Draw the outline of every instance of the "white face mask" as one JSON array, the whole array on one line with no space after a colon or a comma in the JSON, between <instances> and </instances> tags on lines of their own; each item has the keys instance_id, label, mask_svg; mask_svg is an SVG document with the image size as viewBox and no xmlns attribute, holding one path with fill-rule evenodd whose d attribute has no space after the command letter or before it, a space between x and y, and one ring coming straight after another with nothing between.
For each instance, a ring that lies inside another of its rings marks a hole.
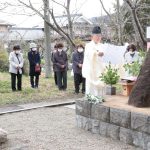
<instances>
[{"instance_id":1,"label":"white face mask","mask_svg":"<svg viewBox=\"0 0 150 150\"><path fill-rule=\"evenodd\" d=\"M37 48L32 48L32 51L37 51Z\"/></svg>"},{"instance_id":2,"label":"white face mask","mask_svg":"<svg viewBox=\"0 0 150 150\"><path fill-rule=\"evenodd\" d=\"M134 51L130 51L130 54L134 54L135 52Z\"/></svg>"},{"instance_id":3,"label":"white face mask","mask_svg":"<svg viewBox=\"0 0 150 150\"><path fill-rule=\"evenodd\" d=\"M20 53L20 50L16 50L15 53L18 54Z\"/></svg>"},{"instance_id":4,"label":"white face mask","mask_svg":"<svg viewBox=\"0 0 150 150\"><path fill-rule=\"evenodd\" d=\"M62 52L62 49L58 49L58 52Z\"/></svg>"},{"instance_id":5,"label":"white face mask","mask_svg":"<svg viewBox=\"0 0 150 150\"><path fill-rule=\"evenodd\" d=\"M55 49L52 51L55 53L58 51Z\"/></svg>"},{"instance_id":6,"label":"white face mask","mask_svg":"<svg viewBox=\"0 0 150 150\"><path fill-rule=\"evenodd\" d=\"M78 52L81 53L83 52L83 48L78 48Z\"/></svg>"}]
</instances>

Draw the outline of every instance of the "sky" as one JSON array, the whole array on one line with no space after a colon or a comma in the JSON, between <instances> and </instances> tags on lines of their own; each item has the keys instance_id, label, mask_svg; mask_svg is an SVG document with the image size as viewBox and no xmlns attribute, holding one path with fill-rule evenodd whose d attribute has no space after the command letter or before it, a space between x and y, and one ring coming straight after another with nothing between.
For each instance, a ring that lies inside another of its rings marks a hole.
<instances>
[{"instance_id":1,"label":"sky","mask_svg":"<svg viewBox=\"0 0 150 150\"><path fill-rule=\"evenodd\" d=\"M36 25L42 26L43 22L41 18L39 16L35 15L31 16L21 15L22 13L27 12L31 12L31 11L27 9L23 9L19 7L10 7L5 10L0 11L0 20L5 20L16 25L16 26L23 27L31 27L38 26ZM89 18L103 15L105 14L104 11L103 11L100 3L99 0L72 0L71 3L71 12L75 12L75 10L78 10L78 13L82 13L85 17ZM117 0L103 0L104 4L104 5L109 12L113 12L113 3ZM53 3L50 3L50 7L51 5L54 9L55 7L55 15L61 15L63 12L64 11L61 6L59 6ZM37 3L33 5L37 8L40 8L42 3L41 4L40 0L30 0L34 3ZM3 0L3 2L7 1L8 2L14 2L14 4L16 4L15 0ZM64 0L59 0L59 2L64 2ZM120 0L120 2L121 4L123 0ZM27 2L27 0L25 0L23 1ZM21 14L19 15L16 14ZM14 14L11 14L12 13Z\"/></svg>"}]
</instances>

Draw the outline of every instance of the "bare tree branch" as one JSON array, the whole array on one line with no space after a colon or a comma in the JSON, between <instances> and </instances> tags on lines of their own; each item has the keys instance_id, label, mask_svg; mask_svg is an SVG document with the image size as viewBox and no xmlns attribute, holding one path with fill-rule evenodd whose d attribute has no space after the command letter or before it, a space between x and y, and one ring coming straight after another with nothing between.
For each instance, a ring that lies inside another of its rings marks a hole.
<instances>
[{"instance_id":1,"label":"bare tree branch","mask_svg":"<svg viewBox=\"0 0 150 150\"><path fill-rule=\"evenodd\" d=\"M84 0L80 7L77 9L75 6L76 9L72 11L72 14L78 14L78 13L84 5L86 1L87 3L87 0ZM76 4L77 2L77 0L76 0Z\"/></svg>"},{"instance_id":2,"label":"bare tree branch","mask_svg":"<svg viewBox=\"0 0 150 150\"><path fill-rule=\"evenodd\" d=\"M132 3L130 0L124 0L124 2L126 2L130 8L131 10L131 12L133 16L133 18L136 24L139 34L144 45L146 44L146 40L144 36L144 32L142 28L136 13L136 8Z\"/></svg>"},{"instance_id":3,"label":"bare tree branch","mask_svg":"<svg viewBox=\"0 0 150 150\"><path fill-rule=\"evenodd\" d=\"M116 26L116 24L112 18L112 17L106 9L102 1L103 0L99 0L103 9L105 12L109 17L112 23Z\"/></svg>"},{"instance_id":4,"label":"bare tree branch","mask_svg":"<svg viewBox=\"0 0 150 150\"><path fill-rule=\"evenodd\" d=\"M38 11L38 10L34 8L30 0L29 1L29 5L25 3L20 0L18 0L19 2L28 8L32 9L34 11L44 20L45 20L48 25L55 31L63 37L68 41L74 45L73 41L71 39L68 34L64 32L61 28L61 26L60 28L56 21L54 15L53 18L54 20L56 24L54 24L58 27L57 28L51 24L48 20L46 20L43 14ZM52 17L52 13L50 13L51 15ZM62 30L57 30L60 29Z\"/></svg>"},{"instance_id":5,"label":"bare tree branch","mask_svg":"<svg viewBox=\"0 0 150 150\"><path fill-rule=\"evenodd\" d=\"M61 31L64 35L62 35L63 37L65 34L66 38L64 38L68 41L71 42L72 45L74 45L73 41L72 40L67 33L63 31L61 27L60 27L56 21L55 16L54 18L53 9L51 12L49 9L49 12L54 22L54 23L59 31ZM60 34L60 32L57 32L56 30L56 32ZM69 39L70 40L68 40L68 39Z\"/></svg>"},{"instance_id":6,"label":"bare tree branch","mask_svg":"<svg viewBox=\"0 0 150 150\"><path fill-rule=\"evenodd\" d=\"M64 5L54 0L50 0L57 4L61 6L66 9L65 4Z\"/></svg>"}]
</instances>

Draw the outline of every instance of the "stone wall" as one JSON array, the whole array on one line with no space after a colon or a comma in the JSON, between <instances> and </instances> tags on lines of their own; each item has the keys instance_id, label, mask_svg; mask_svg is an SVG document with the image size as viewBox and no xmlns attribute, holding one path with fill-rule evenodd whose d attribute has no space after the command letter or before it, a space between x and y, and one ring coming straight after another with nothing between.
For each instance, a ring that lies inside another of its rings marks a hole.
<instances>
[{"instance_id":1,"label":"stone wall","mask_svg":"<svg viewBox=\"0 0 150 150\"><path fill-rule=\"evenodd\" d=\"M88 101L84 100L77 100L76 103L76 113L77 127L82 128L93 133L102 135L106 137L109 137L113 139L122 141L122 142L136 146L141 148L145 150L150 150L150 116L145 114L138 113L126 110L115 108L105 106L102 104L90 104Z\"/></svg>"}]
</instances>

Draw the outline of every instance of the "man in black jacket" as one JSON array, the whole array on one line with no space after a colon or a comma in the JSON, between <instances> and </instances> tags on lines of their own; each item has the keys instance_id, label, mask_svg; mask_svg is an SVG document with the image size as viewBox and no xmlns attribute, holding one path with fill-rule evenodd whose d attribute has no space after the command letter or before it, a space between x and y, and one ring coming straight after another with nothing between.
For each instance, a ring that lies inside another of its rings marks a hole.
<instances>
[{"instance_id":1,"label":"man in black jacket","mask_svg":"<svg viewBox=\"0 0 150 150\"><path fill-rule=\"evenodd\" d=\"M55 68L57 79L57 83L59 90L66 90L67 88L67 74L68 64L68 60L67 53L63 50L64 46L62 43L58 43L57 46L57 51L58 52L54 53L53 58L54 70Z\"/></svg>"},{"instance_id":2,"label":"man in black jacket","mask_svg":"<svg viewBox=\"0 0 150 150\"><path fill-rule=\"evenodd\" d=\"M77 49L73 54L72 57L73 69L74 75L74 79L75 93L78 94L79 92L81 82L82 84L82 92L84 95L85 91L85 78L82 77L82 67L84 55L84 49L83 45L79 45L78 44Z\"/></svg>"}]
</instances>

